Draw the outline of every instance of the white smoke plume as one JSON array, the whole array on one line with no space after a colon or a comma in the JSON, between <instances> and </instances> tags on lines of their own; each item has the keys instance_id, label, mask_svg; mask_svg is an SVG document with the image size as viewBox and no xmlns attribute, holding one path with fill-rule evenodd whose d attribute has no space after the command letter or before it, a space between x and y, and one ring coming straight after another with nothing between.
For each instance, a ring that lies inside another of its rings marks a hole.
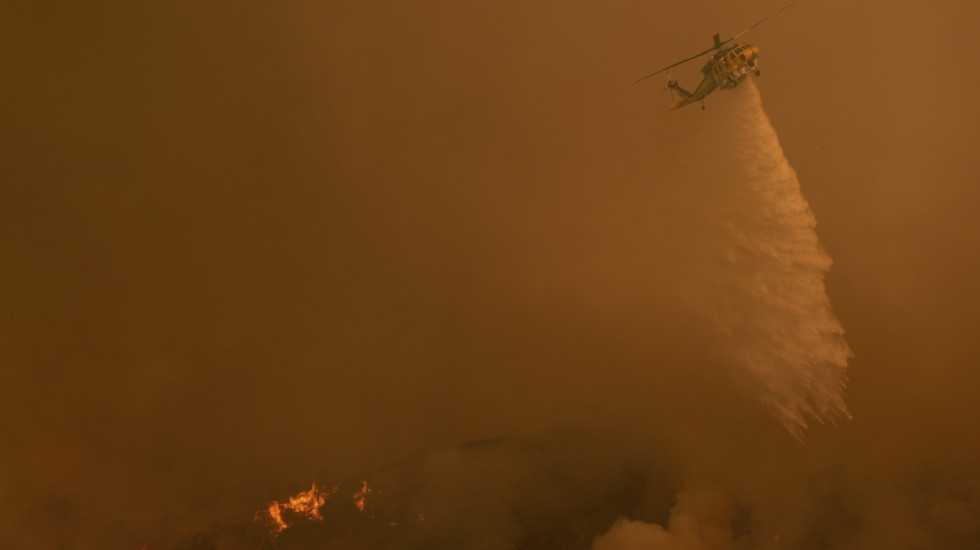
<instances>
[{"instance_id":1,"label":"white smoke plume","mask_svg":"<svg viewBox=\"0 0 980 550\"><path fill-rule=\"evenodd\" d=\"M595 540L592 550L643 550L647 549L670 550L732 550L745 547L740 541L733 541L732 523L735 516L735 507L731 497L721 491L708 487L693 487L677 494L677 503L671 510L667 529L656 524L629 520L622 518L616 522L608 532Z\"/></svg>"},{"instance_id":2,"label":"white smoke plume","mask_svg":"<svg viewBox=\"0 0 980 550\"><path fill-rule=\"evenodd\" d=\"M850 349L843 336L844 331L833 311L823 280L832 262L815 234L816 219L802 193L797 175L785 157L774 128L763 109L759 90L749 78L734 92L736 102L721 107L736 109L735 124L730 139L739 166L727 176L727 205L721 208L719 224L726 237L715 251L712 285L719 291L710 306L726 351L738 368L740 382L748 387L748 392L764 403L794 437L800 440L811 421L832 422L849 414L843 398Z\"/></svg>"}]
</instances>

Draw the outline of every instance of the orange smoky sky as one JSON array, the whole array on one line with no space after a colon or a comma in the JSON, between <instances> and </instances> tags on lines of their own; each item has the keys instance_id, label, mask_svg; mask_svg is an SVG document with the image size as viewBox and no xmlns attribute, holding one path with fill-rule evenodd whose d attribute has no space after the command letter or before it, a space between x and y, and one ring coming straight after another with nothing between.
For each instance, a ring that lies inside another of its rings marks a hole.
<instances>
[{"instance_id":1,"label":"orange smoky sky","mask_svg":"<svg viewBox=\"0 0 980 550\"><path fill-rule=\"evenodd\" d=\"M168 541L226 518L246 516L294 488L373 468L426 448L509 434L574 429L656 434L693 465L759 486L766 497L793 499L771 480L838 464L871 470L979 459L976 344L980 320L980 273L978 64L972 53L980 10L974 1L803 0L743 38L762 49L761 99L819 225L815 232L834 262L826 289L852 350L846 400L854 419L810 430L802 446L711 364L720 350L685 301L712 245L714 215L725 204L710 177L716 153L735 146L721 121L732 100L725 90L675 113L659 79L633 85L634 79L709 46L712 34L731 35L777 9L782 2L453 2L418 2L7 3L0 10L4 70L0 205L0 537L19 547L140 547L149 538ZM671 73L690 89L698 81L698 62Z\"/></svg>"}]
</instances>

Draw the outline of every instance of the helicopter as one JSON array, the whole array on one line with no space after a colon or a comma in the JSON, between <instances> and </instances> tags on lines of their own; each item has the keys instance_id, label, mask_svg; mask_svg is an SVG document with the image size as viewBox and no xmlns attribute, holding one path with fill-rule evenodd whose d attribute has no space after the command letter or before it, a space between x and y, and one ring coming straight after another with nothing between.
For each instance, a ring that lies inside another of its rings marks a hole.
<instances>
[{"instance_id":1,"label":"helicopter","mask_svg":"<svg viewBox=\"0 0 980 550\"><path fill-rule=\"evenodd\" d=\"M739 43L729 44L739 37L787 9L800 0L794 0L771 15L763 19L724 41L720 39L720 34L713 34L713 47L642 77L634 82L639 83L653 76L663 73L667 74L667 88L678 93L682 99L671 104L669 109L674 110L700 101L703 109L705 97L717 89L727 89L736 87L741 79L750 73L760 76L759 61L760 48L752 45ZM700 84L691 92L680 86L677 80L671 80L669 71L673 68L713 52L714 52L701 70L703 78Z\"/></svg>"}]
</instances>

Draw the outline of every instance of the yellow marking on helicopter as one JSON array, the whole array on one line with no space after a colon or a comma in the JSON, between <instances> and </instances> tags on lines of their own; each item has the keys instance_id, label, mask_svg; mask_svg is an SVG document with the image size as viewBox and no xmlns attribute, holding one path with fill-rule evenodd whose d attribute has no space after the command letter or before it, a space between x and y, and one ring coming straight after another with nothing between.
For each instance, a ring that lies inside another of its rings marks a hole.
<instances>
[{"instance_id":1,"label":"yellow marking on helicopter","mask_svg":"<svg viewBox=\"0 0 980 550\"><path fill-rule=\"evenodd\" d=\"M645 76L634 82L640 82L661 73L667 73L667 87L681 96L680 100L671 104L669 108L673 110L701 101L704 110L703 99L717 89L734 88L742 78L751 72L759 77L760 73L758 66L760 49L748 44L727 44L795 4L800 0L794 0L771 15L766 17L728 39L721 41L719 33L713 36L714 43L711 48ZM702 68L703 79L693 92L686 91L676 80L671 80L669 70L680 65L712 52L714 52L708 61Z\"/></svg>"}]
</instances>

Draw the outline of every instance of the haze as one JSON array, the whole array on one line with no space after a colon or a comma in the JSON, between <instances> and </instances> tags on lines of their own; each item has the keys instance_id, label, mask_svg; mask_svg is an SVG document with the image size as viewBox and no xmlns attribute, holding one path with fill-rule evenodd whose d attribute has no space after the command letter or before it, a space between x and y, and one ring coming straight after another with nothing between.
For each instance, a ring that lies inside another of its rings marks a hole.
<instances>
[{"instance_id":1,"label":"haze","mask_svg":"<svg viewBox=\"0 0 980 550\"><path fill-rule=\"evenodd\" d=\"M633 79L710 46L711 34L731 35L783 4L750 0L687 6L666 2L388 3L350 5L308 2L141 5L9 3L1 9L6 60L2 224L0 538L13 548L137 548L248 514L288 489L373 468L424 449L502 435L588 430L656 441L702 477L720 480L773 514L798 505L798 487L813 473L841 467L871 487L895 485L890 473L925 467L964 475L970 490L956 535L966 548L978 535L977 459L980 430L974 348L980 323L977 199L980 112L974 100L980 75L970 53L980 10L974 2L803 1L743 38L763 50L759 95L816 220L819 240L833 261L825 287L852 351L845 402L854 419L809 429L801 446L720 361L727 352L703 311L713 247L727 237L717 228L718 213L729 206L719 163L737 144L726 131L738 97L728 90L674 113L658 80L634 86ZM696 62L672 73L690 90L699 76ZM878 509L880 525L897 529L904 514Z\"/></svg>"}]
</instances>

